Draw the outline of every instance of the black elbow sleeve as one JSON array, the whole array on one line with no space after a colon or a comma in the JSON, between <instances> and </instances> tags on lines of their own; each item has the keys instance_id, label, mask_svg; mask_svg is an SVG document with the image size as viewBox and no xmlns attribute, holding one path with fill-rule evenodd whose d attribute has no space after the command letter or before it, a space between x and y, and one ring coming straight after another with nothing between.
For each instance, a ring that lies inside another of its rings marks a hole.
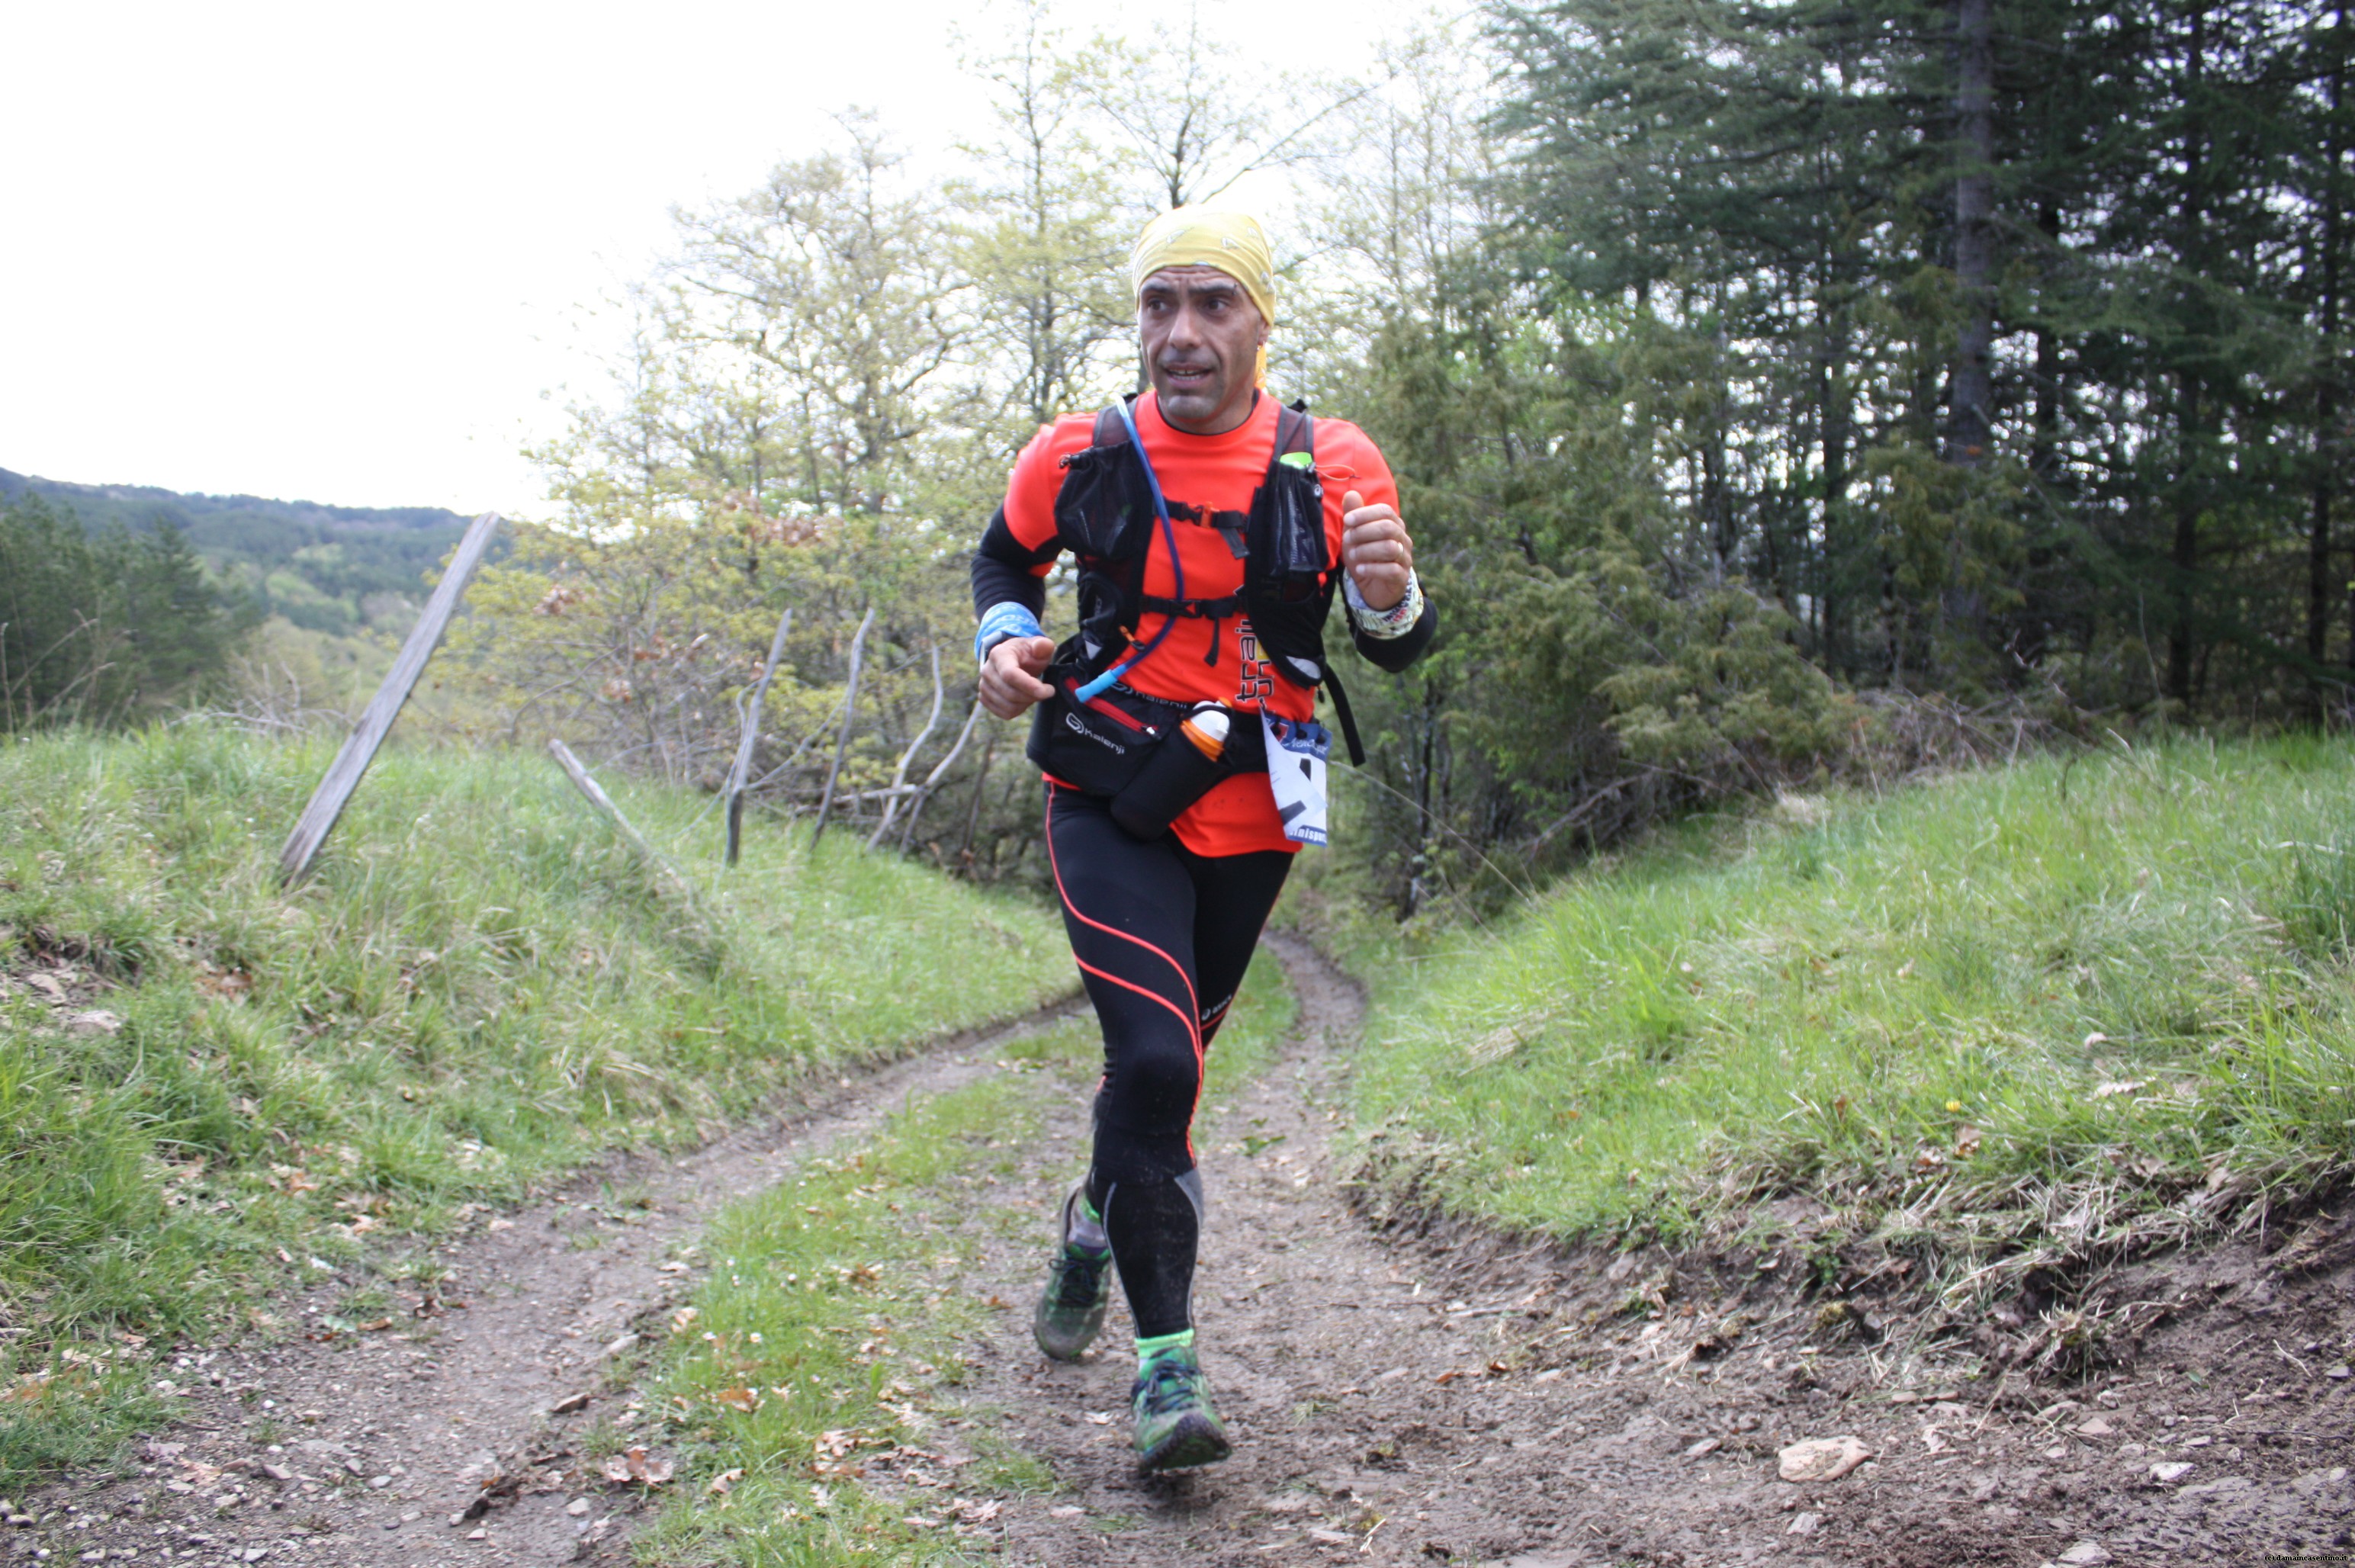
<instances>
[{"instance_id":1,"label":"black elbow sleeve","mask_svg":"<svg viewBox=\"0 0 2355 1568\"><path fill-rule=\"evenodd\" d=\"M1013 537L1001 507L993 517L971 560L970 575L976 619L996 604L1010 602L1024 605L1035 616L1043 616L1046 587L1036 571L1052 560L1060 549L1059 541L1051 539L1039 550L1027 549Z\"/></svg>"}]
</instances>

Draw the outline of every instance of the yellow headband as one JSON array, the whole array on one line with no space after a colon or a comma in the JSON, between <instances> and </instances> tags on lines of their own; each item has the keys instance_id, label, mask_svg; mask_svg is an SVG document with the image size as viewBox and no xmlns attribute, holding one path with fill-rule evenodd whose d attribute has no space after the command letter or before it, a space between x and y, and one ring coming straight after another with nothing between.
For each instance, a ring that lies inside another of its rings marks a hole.
<instances>
[{"instance_id":1,"label":"yellow headband","mask_svg":"<svg viewBox=\"0 0 2355 1568\"><path fill-rule=\"evenodd\" d=\"M1255 218L1238 212L1185 207L1160 214L1146 225L1133 249L1130 265L1133 298L1152 273L1169 267L1207 266L1235 279L1271 327L1275 321L1273 255L1263 229ZM1265 352L1263 347L1258 358L1259 380L1264 384Z\"/></svg>"}]
</instances>

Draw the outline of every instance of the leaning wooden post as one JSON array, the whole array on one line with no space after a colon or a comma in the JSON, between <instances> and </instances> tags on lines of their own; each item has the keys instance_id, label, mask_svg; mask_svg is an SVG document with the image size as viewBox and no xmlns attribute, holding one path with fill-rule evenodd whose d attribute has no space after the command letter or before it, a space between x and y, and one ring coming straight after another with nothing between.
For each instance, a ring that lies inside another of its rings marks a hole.
<instances>
[{"instance_id":1,"label":"leaning wooden post","mask_svg":"<svg viewBox=\"0 0 2355 1568\"><path fill-rule=\"evenodd\" d=\"M993 761L997 734L994 727L986 742L975 784L975 792L956 855L960 863L970 851L984 802L984 794Z\"/></svg>"},{"instance_id":2,"label":"leaning wooden post","mask_svg":"<svg viewBox=\"0 0 2355 1568\"><path fill-rule=\"evenodd\" d=\"M559 739L551 737L548 743L550 753L593 807L605 816L648 869L672 883L691 914L709 929L709 921L704 917L695 885L680 869L654 848L586 770L574 753Z\"/></svg>"},{"instance_id":3,"label":"leaning wooden post","mask_svg":"<svg viewBox=\"0 0 2355 1568\"><path fill-rule=\"evenodd\" d=\"M280 864L282 880L290 884L304 875L408 699L451 620L502 518L488 511L474 518L420 618L404 643L393 667L310 799L283 848Z\"/></svg>"},{"instance_id":4,"label":"leaning wooden post","mask_svg":"<svg viewBox=\"0 0 2355 1568\"><path fill-rule=\"evenodd\" d=\"M863 642L874 617L874 610L868 608L855 635L850 649L843 721L836 751L824 789L812 840L813 853L822 836L835 795L837 784L855 721L856 699L863 656Z\"/></svg>"},{"instance_id":5,"label":"leaning wooden post","mask_svg":"<svg viewBox=\"0 0 2355 1568\"><path fill-rule=\"evenodd\" d=\"M733 867L739 860L743 793L755 747L765 695L783 654L793 618L792 607L787 607L778 624L766 662L750 697L738 751L726 784L726 865Z\"/></svg>"},{"instance_id":6,"label":"leaning wooden post","mask_svg":"<svg viewBox=\"0 0 2355 1568\"><path fill-rule=\"evenodd\" d=\"M635 853L657 868L667 869L664 861L560 739L550 737L548 749L578 789L602 815L607 817Z\"/></svg>"}]
</instances>

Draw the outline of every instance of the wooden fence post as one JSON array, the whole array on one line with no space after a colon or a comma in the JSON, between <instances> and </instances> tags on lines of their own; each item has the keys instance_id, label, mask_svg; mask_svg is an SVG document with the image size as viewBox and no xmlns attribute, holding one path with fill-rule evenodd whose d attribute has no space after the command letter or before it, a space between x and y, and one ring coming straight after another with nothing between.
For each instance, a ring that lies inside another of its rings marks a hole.
<instances>
[{"instance_id":1,"label":"wooden fence post","mask_svg":"<svg viewBox=\"0 0 2355 1568\"><path fill-rule=\"evenodd\" d=\"M830 767L814 831L811 848L814 853L825 828L856 717L856 699L863 656L864 640L874 618L874 611L870 607L866 613L855 635L850 652L843 721L835 755Z\"/></svg>"},{"instance_id":2,"label":"wooden fence post","mask_svg":"<svg viewBox=\"0 0 2355 1568\"><path fill-rule=\"evenodd\" d=\"M975 783L975 792L956 855L957 860L962 863L970 851L984 801L984 793L993 761L997 734L994 728L986 745Z\"/></svg>"},{"instance_id":3,"label":"wooden fence post","mask_svg":"<svg viewBox=\"0 0 2355 1568\"><path fill-rule=\"evenodd\" d=\"M574 784L600 813L608 818L636 855L658 867L665 867L664 861L561 740L552 737L548 741L548 749Z\"/></svg>"},{"instance_id":4,"label":"wooden fence post","mask_svg":"<svg viewBox=\"0 0 2355 1568\"><path fill-rule=\"evenodd\" d=\"M726 784L726 864L732 868L739 860L743 792L755 747L765 695L782 656L794 615L789 605L779 623L766 663L750 698L738 751Z\"/></svg>"},{"instance_id":5,"label":"wooden fence post","mask_svg":"<svg viewBox=\"0 0 2355 1568\"><path fill-rule=\"evenodd\" d=\"M660 878L667 880L687 909L687 912L709 933L713 928L703 908L695 884L673 863L655 849L634 826L561 740L552 737L548 741L549 752L590 804L609 820L636 856Z\"/></svg>"},{"instance_id":6,"label":"wooden fence post","mask_svg":"<svg viewBox=\"0 0 2355 1568\"><path fill-rule=\"evenodd\" d=\"M305 874L406 702L446 629L502 518L487 511L473 520L421 616L403 645L392 668L314 793L282 848L280 865L282 881L290 885Z\"/></svg>"}]
</instances>

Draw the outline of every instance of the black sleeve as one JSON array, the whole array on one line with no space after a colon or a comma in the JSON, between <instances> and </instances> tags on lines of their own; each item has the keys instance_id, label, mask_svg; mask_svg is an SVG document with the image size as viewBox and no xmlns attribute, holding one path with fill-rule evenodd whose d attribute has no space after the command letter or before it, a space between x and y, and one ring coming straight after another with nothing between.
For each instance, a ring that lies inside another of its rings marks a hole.
<instances>
[{"instance_id":1,"label":"black sleeve","mask_svg":"<svg viewBox=\"0 0 2355 1568\"><path fill-rule=\"evenodd\" d=\"M1354 614L1348 617L1354 645L1360 656L1386 673L1400 673L1415 662L1427 649L1436 632L1436 611L1434 603L1426 592L1421 613L1412 630L1397 637L1385 639L1369 636L1358 626ZM1349 613L1345 603L1343 610L1346 616Z\"/></svg>"},{"instance_id":2,"label":"black sleeve","mask_svg":"<svg viewBox=\"0 0 2355 1568\"><path fill-rule=\"evenodd\" d=\"M1024 605L1036 616L1044 617L1045 584L1034 570L1053 560L1060 548L1060 540L1052 538L1037 550L1025 549L1012 535L1001 507L993 517L971 559L971 581L976 619L997 603L1011 602Z\"/></svg>"}]
</instances>

